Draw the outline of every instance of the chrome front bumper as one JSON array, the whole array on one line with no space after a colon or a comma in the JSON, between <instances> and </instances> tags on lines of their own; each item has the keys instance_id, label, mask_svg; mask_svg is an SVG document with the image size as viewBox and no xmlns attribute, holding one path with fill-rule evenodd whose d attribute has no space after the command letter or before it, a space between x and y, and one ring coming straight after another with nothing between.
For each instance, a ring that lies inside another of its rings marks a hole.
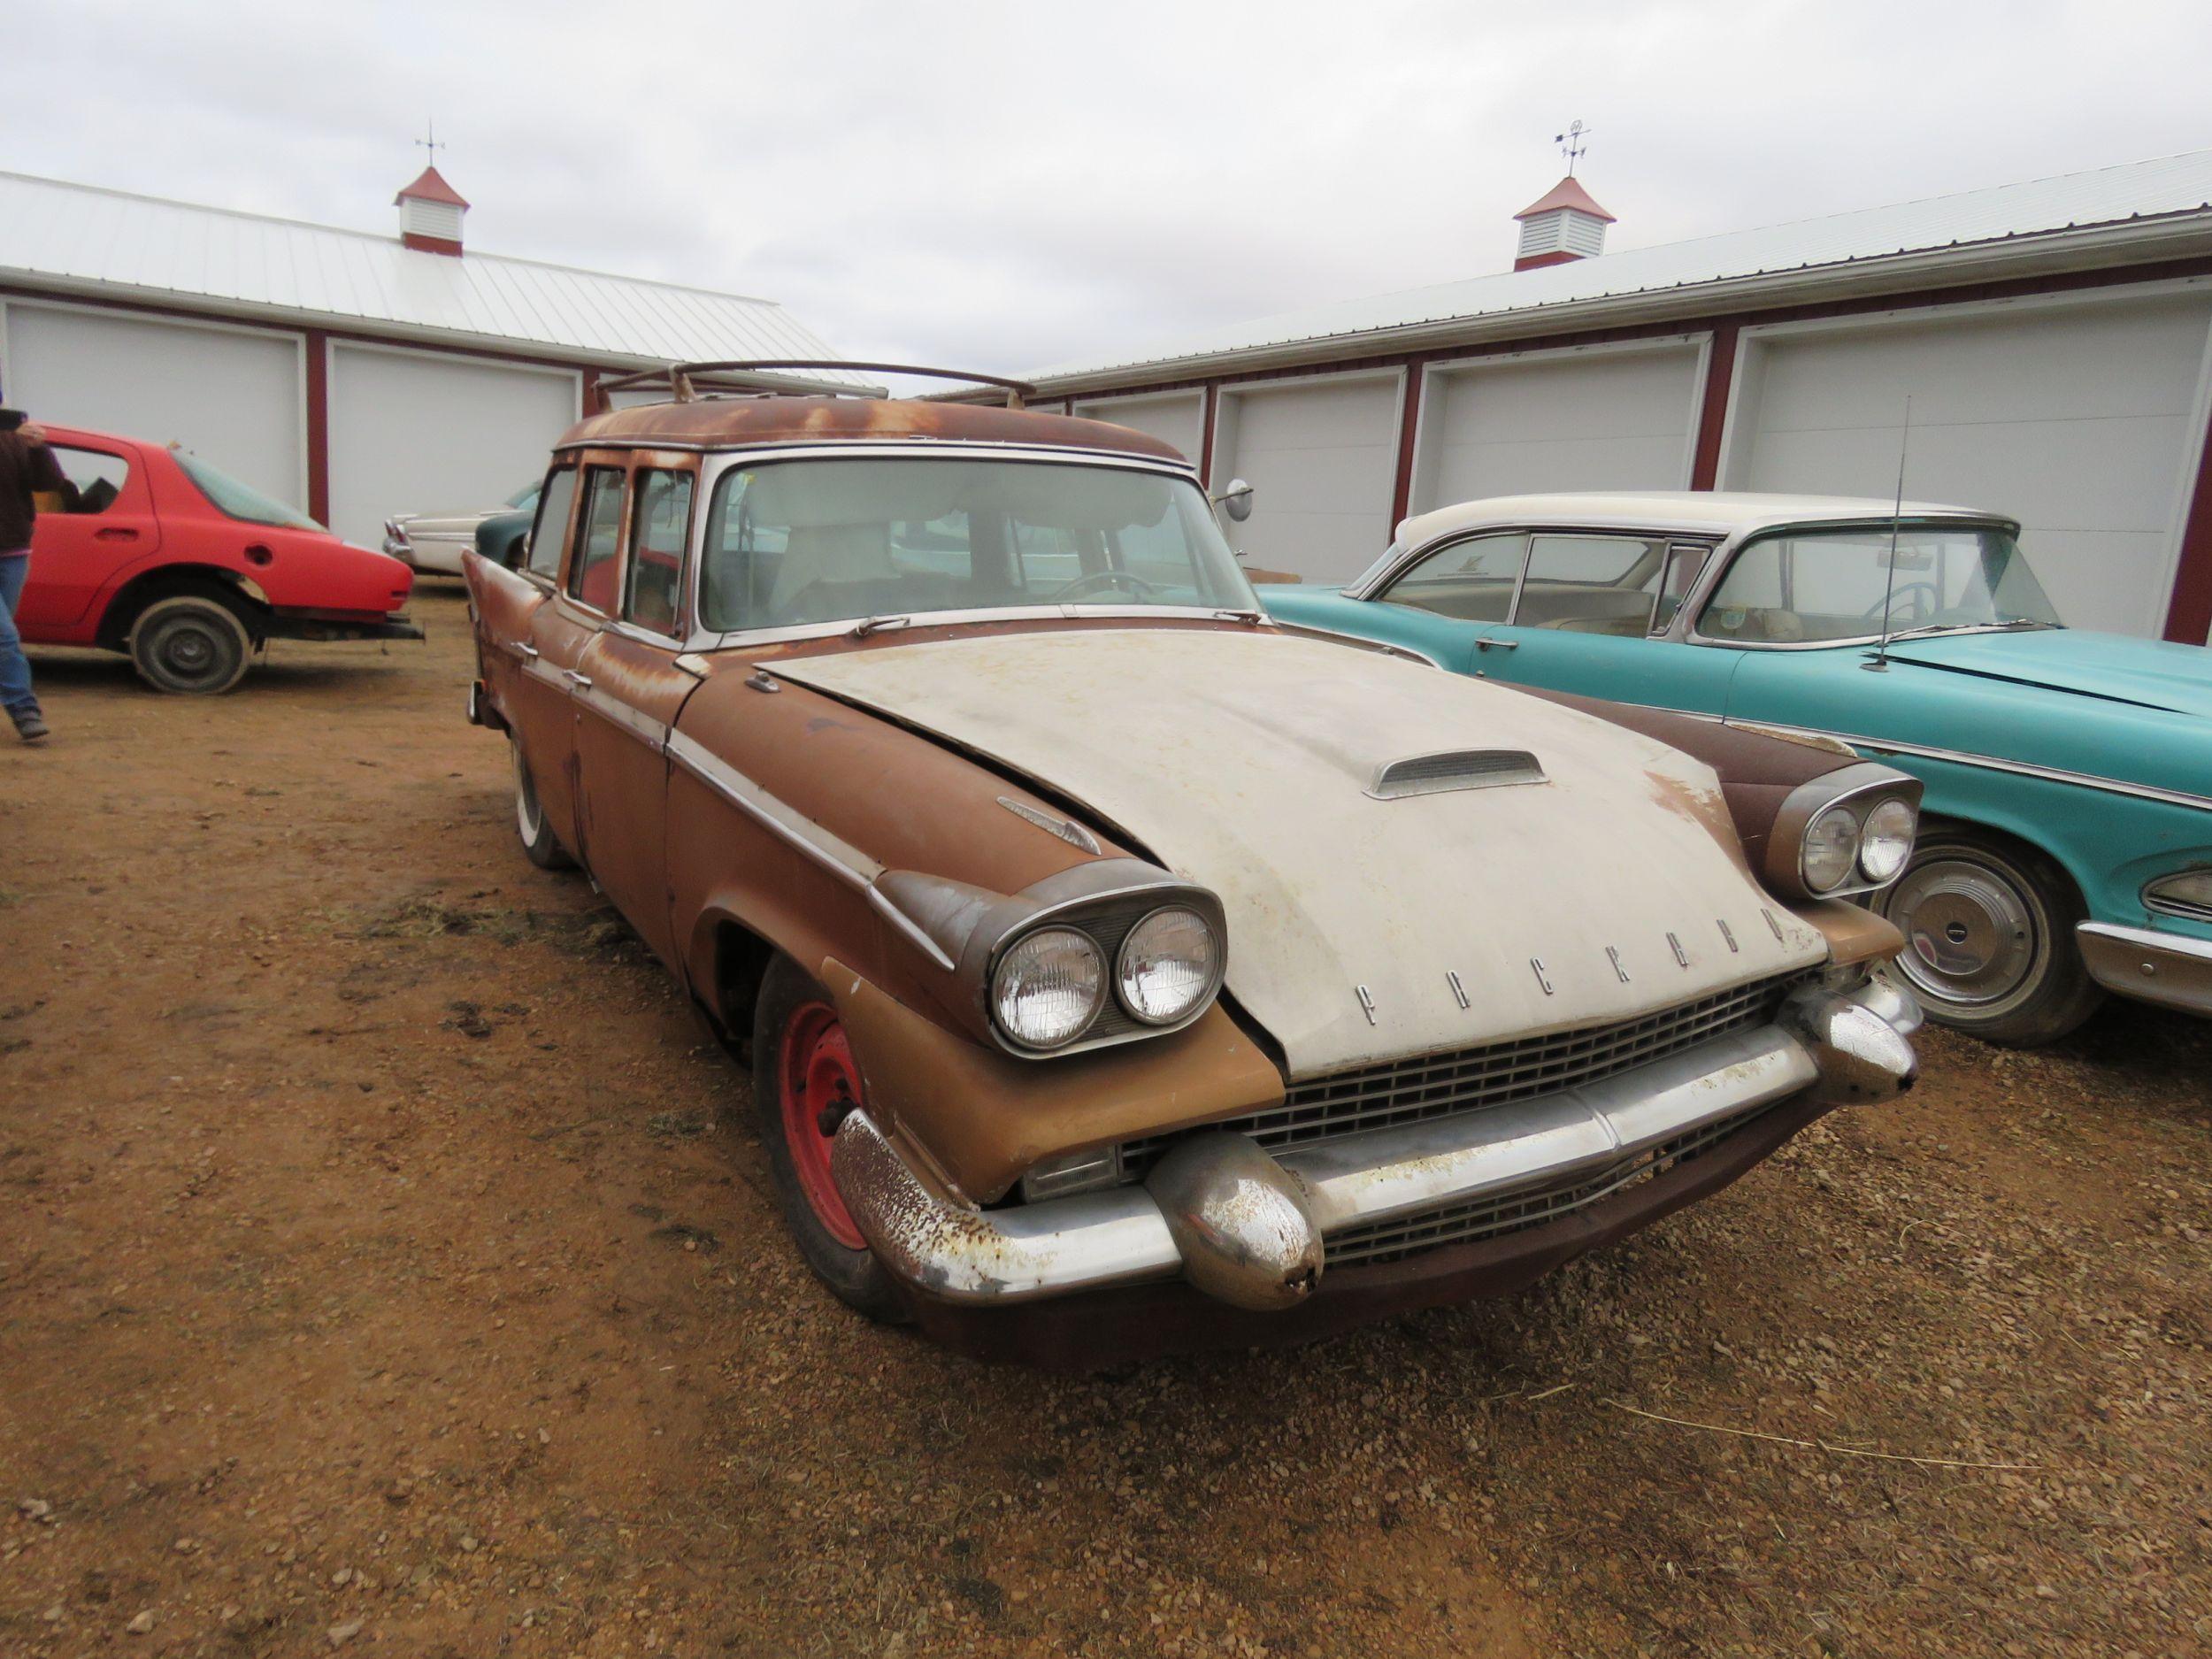
<instances>
[{"instance_id":1,"label":"chrome front bumper","mask_svg":"<svg viewBox=\"0 0 2212 1659\"><path fill-rule=\"evenodd\" d=\"M2088 972L2095 981L2116 995L2201 1016L2212 1016L2212 942L2156 930L2089 922L2078 926L2076 937Z\"/></svg>"},{"instance_id":2,"label":"chrome front bumper","mask_svg":"<svg viewBox=\"0 0 2212 1659\"><path fill-rule=\"evenodd\" d=\"M1889 1099L1912 1084L1917 1065L1898 1026L1918 1022L1909 995L1874 980L1847 995L1814 988L1793 995L1772 1025L1726 1036L1640 1068L1546 1096L1300 1147L1273 1157L1244 1135L1196 1131L1164 1156L1142 1183L987 1212L945 1198L922 1181L862 1109L846 1116L833 1142L833 1177L856 1225L889 1270L929 1296L960 1303L1004 1303L1182 1276L1202 1291L1239 1307L1277 1310L1302 1302L1321 1277L1328 1235L1510 1193L1556 1188L1729 1118L1808 1093L1842 1104Z\"/></svg>"}]
</instances>

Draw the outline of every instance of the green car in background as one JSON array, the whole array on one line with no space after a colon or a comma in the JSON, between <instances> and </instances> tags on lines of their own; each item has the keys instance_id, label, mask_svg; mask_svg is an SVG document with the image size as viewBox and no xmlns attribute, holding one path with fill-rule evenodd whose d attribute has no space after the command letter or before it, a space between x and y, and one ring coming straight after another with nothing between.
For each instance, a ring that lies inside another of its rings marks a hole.
<instances>
[{"instance_id":1,"label":"green car in background","mask_svg":"<svg viewBox=\"0 0 2212 1659\"><path fill-rule=\"evenodd\" d=\"M1409 648L1452 672L1836 740L1916 775L1926 784L1922 831L1911 865L1878 902L1907 936L1898 966L1933 1018L2004 1043L2046 1043L2076 1028L2108 992L2201 1015L2212 1014L2212 659L2205 649L2063 628L2017 545L2018 524L1998 515L1911 502L1683 492L1494 497L1409 518L1383 557L1342 589L1269 584L1257 590L1279 621Z\"/></svg>"}]
</instances>

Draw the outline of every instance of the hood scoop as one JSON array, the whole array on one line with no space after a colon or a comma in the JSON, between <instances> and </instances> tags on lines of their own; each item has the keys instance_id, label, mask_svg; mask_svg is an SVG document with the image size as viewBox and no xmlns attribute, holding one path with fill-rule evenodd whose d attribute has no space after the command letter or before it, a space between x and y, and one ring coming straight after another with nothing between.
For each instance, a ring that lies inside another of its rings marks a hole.
<instances>
[{"instance_id":1,"label":"hood scoop","mask_svg":"<svg viewBox=\"0 0 2212 1659\"><path fill-rule=\"evenodd\" d=\"M1373 799L1382 800L1461 790L1546 782L1546 775L1532 752L1513 749L1466 749L1442 752L1391 761L1379 767L1365 793Z\"/></svg>"}]
</instances>

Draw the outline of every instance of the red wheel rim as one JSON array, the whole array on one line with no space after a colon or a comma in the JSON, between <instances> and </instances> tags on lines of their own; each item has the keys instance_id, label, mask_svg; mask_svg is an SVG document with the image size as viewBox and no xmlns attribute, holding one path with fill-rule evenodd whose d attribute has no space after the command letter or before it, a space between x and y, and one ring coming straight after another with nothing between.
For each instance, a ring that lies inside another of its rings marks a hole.
<instances>
[{"instance_id":1,"label":"red wheel rim","mask_svg":"<svg viewBox=\"0 0 2212 1659\"><path fill-rule=\"evenodd\" d=\"M862 1100L860 1076L841 1022L828 1005L812 1002L795 1010L785 1026L780 1055L780 1118L787 1149L799 1185L818 1220L843 1247L863 1248L865 1242L837 1192L831 1172L832 1133L822 1127L826 1111L833 1125Z\"/></svg>"}]
</instances>

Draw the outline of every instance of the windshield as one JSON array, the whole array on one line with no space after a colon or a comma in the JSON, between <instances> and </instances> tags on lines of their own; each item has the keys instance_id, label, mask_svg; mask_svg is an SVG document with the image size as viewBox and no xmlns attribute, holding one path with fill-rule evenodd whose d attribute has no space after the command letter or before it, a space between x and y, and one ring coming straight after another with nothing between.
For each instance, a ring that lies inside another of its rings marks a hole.
<instances>
[{"instance_id":1,"label":"windshield","mask_svg":"<svg viewBox=\"0 0 2212 1659\"><path fill-rule=\"evenodd\" d=\"M931 612L1072 603L1255 610L1257 603L1198 489L1187 479L1104 465L1018 460L862 457L779 461L726 471L718 481L705 533L700 610L705 629L730 632Z\"/></svg>"},{"instance_id":2,"label":"windshield","mask_svg":"<svg viewBox=\"0 0 2212 1659\"><path fill-rule=\"evenodd\" d=\"M534 509L541 488L541 480L533 480L506 499L505 506L510 509Z\"/></svg>"},{"instance_id":3,"label":"windshield","mask_svg":"<svg viewBox=\"0 0 2212 1659\"><path fill-rule=\"evenodd\" d=\"M1756 643L1811 643L1867 640L1889 633L2009 626L2059 626L2059 619L2009 532L1993 526L1903 526L1895 534L1895 559L1891 559L1892 526L1886 522L1816 530L1792 530L1756 538L1740 550L1699 618L1698 632L1709 639Z\"/></svg>"},{"instance_id":4,"label":"windshield","mask_svg":"<svg viewBox=\"0 0 2212 1659\"><path fill-rule=\"evenodd\" d=\"M282 527L321 531L324 527L312 519L227 475L187 450L176 449L171 451L185 473L219 511L234 518L250 523Z\"/></svg>"}]
</instances>

